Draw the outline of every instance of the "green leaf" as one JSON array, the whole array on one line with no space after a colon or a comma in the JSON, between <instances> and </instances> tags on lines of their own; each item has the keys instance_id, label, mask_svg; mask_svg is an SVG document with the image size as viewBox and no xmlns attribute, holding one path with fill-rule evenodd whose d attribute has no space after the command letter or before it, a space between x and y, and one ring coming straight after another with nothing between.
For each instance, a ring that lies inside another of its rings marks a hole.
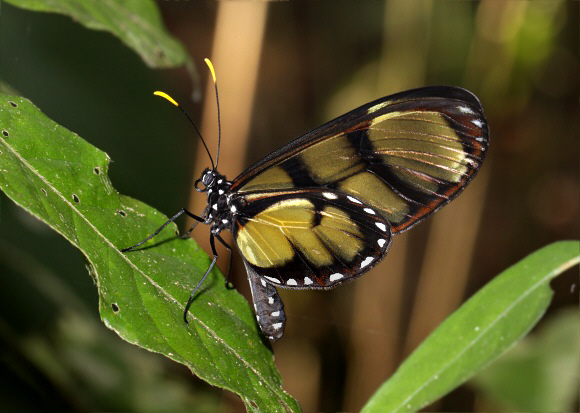
<instances>
[{"instance_id":1,"label":"green leaf","mask_svg":"<svg viewBox=\"0 0 580 413\"><path fill-rule=\"evenodd\" d=\"M144 61L149 67L160 68L166 68L178 66L185 63L188 59L184 46L165 30L160 14L155 2L148 0L82 0L4 0L14 6L34 11L60 13L68 16L90 29L107 31L115 36L141 56Z\"/></svg>"},{"instance_id":2,"label":"green leaf","mask_svg":"<svg viewBox=\"0 0 580 413\"><path fill-rule=\"evenodd\" d=\"M524 336L543 315L552 297L552 292L549 283L553 278L568 268L580 262L580 243L576 241L561 241L542 248L500 274L483 288L440 325L405 361L388 381L384 383L363 408L362 412L404 412L415 411L436 400L458 386Z\"/></svg>"},{"instance_id":3,"label":"green leaf","mask_svg":"<svg viewBox=\"0 0 580 413\"><path fill-rule=\"evenodd\" d=\"M176 226L172 224L157 237L155 247L124 254L118 249L129 246L142 239L166 221L167 217L138 201L119 194L112 186L107 175L109 159L106 154L46 117L27 99L0 94L0 187L12 200L60 233L84 254L98 289L100 314L104 323L126 340L154 352L160 353L187 366L197 375L211 384L230 390L240 395L250 411L300 411L300 406L281 388L281 380L273 362L273 355L263 342L252 312L246 300L235 291L225 289L223 278L214 270L190 309L189 325L184 324L182 316L189 293L208 267L210 259L192 240L175 239Z\"/></svg>"},{"instance_id":4,"label":"green leaf","mask_svg":"<svg viewBox=\"0 0 580 413\"><path fill-rule=\"evenodd\" d=\"M472 381L488 399L501 407L501 411L494 405L494 411L560 412L573 411L578 399L578 367L580 363L580 332L578 328L578 309L562 310L531 335L527 337L487 368L478 374Z\"/></svg>"}]
</instances>

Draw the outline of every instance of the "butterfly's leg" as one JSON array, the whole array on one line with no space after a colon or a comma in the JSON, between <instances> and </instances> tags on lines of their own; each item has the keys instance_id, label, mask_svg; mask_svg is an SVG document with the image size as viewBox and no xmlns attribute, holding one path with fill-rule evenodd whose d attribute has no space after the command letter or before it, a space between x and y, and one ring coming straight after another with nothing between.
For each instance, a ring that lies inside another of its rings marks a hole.
<instances>
[{"instance_id":1,"label":"butterfly's leg","mask_svg":"<svg viewBox=\"0 0 580 413\"><path fill-rule=\"evenodd\" d=\"M213 234L210 234L210 244L213 255L213 258L208 268L203 276L197 284L194 289L191 293L187 303L185 307L184 314L184 320L186 324L188 324L187 315L190 307L193 302L195 295L205 280L214 266L218 258L218 255L215 247L214 236Z\"/></svg>"},{"instance_id":2,"label":"butterfly's leg","mask_svg":"<svg viewBox=\"0 0 580 413\"><path fill-rule=\"evenodd\" d=\"M226 278L225 285L227 289L233 288L233 285L231 288L229 285L229 277L231 268L232 258L232 249L230 245L224 240L222 239L220 235L216 235L216 237L221 244L227 249L229 254L228 265L226 274Z\"/></svg>"},{"instance_id":3,"label":"butterfly's leg","mask_svg":"<svg viewBox=\"0 0 580 413\"><path fill-rule=\"evenodd\" d=\"M196 221L184 234L180 235L180 238L185 239L189 238L190 235L196 227L200 222L204 222L208 212L209 208L207 206L203 211L201 215L201 220L198 219L198 217L192 216L192 218L196 219Z\"/></svg>"},{"instance_id":4,"label":"butterfly's leg","mask_svg":"<svg viewBox=\"0 0 580 413\"><path fill-rule=\"evenodd\" d=\"M204 219L195 215L184 208L181 209L181 210L166 222L153 233L143 240L132 246L119 250L122 252L127 252L133 250L151 239L157 235L169 224L174 221L180 216L184 213L199 222L203 222Z\"/></svg>"}]
</instances>

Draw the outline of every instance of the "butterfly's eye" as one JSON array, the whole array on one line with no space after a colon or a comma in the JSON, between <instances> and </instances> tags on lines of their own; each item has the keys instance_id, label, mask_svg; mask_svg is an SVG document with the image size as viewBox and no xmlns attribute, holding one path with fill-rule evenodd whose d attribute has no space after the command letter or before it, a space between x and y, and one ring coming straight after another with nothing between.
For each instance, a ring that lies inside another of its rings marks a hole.
<instances>
[{"instance_id":1,"label":"butterfly's eye","mask_svg":"<svg viewBox=\"0 0 580 413\"><path fill-rule=\"evenodd\" d=\"M194 186L197 192L203 192L207 191L208 187L212 185L215 178L215 174L213 170L206 168L199 179L195 181ZM203 184L203 188L199 186L201 185L199 184Z\"/></svg>"},{"instance_id":2,"label":"butterfly's eye","mask_svg":"<svg viewBox=\"0 0 580 413\"><path fill-rule=\"evenodd\" d=\"M206 170L202 177L202 182L206 187L210 186L213 182L215 177L213 171L209 170Z\"/></svg>"}]
</instances>

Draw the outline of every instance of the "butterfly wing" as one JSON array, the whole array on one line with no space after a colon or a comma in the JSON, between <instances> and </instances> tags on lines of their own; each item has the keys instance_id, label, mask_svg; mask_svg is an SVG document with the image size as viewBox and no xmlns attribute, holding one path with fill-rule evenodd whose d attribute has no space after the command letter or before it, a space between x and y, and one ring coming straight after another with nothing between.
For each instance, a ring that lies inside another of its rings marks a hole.
<instances>
[{"instance_id":1,"label":"butterfly wing","mask_svg":"<svg viewBox=\"0 0 580 413\"><path fill-rule=\"evenodd\" d=\"M249 194L243 195L244 206L239 208L233 226L234 240L242 255L250 277L256 274L270 285L296 289L323 289L330 288L360 275L372 268L387 252L391 238L390 224L379 212L355 198L339 191L328 189L303 189Z\"/></svg>"},{"instance_id":2,"label":"butterfly wing","mask_svg":"<svg viewBox=\"0 0 580 413\"><path fill-rule=\"evenodd\" d=\"M479 100L467 90L451 87L427 87L388 96L360 107L316 129L280 148L246 170L233 181L230 189L236 210L232 231L247 270L259 325L272 340L282 337L285 319L283 306L276 290L278 286L296 289L327 289L359 276L371 268L386 254L393 234L406 230L444 205L460 193L475 175L484 158L488 143L487 124Z\"/></svg>"},{"instance_id":3,"label":"butterfly wing","mask_svg":"<svg viewBox=\"0 0 580 413\"><path fill-rule=\"evenodd\" d=\"M385 97L360 107L316 129L280 148L246 170L233 181L231 190L240 194L310 188L327 188L349 195L378 211L390 223L392 234L406 230L457 196L475 175L484 158L488 143L488 129L480 102L472 93L460 88L440 86L416 89Z\"/></svg>"}]
</instances>

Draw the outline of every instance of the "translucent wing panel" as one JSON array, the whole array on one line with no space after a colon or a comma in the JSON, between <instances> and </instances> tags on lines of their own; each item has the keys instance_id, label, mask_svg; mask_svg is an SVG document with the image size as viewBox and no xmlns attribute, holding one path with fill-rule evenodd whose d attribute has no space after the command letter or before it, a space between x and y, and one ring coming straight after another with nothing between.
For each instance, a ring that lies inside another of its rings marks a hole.
<instances>
[{"instance_id":1,"label":"translucent wing panel","mask_svg":"<svg viewBox=\"0 0 580 413\"><path fill-rule=\"evenodd\" d=\"M248 267L269 283L287 288L328 288L362 274L370 269L385 255L390 244L390 224L376 211L356 198L331 190L303 190L272 193L249 194L245 196L246 203L237 216L234 231L234 239Z\"/></svg>"},{"instance_id":2,"label":"translucent wing panel","mask_svg":"<svg viewBox=\"0 0 580 413\"><path fill-rule=\"evenodd\" d=\"M468 172L470 166L468 156L462 145L461 139L456 130L449 126L447 117L441 113L429 111L406 111L387 114L374 119L371 123L368 133L369 139L372 145L371 153L379 156L384 163L402 171L414 171L441 180L449 182L459 182Z\"/></svg>"},{"instance_id":3,"label":"translucent wing panel","mask_svg":"<svg viewBox=\"0 0 580 413\"><path fill-rule=\"evenodd\" d=\"M377 210L391 224L393 234L405 230L454 198L473 177L482 163L488 143L487 125L480 103L474 95L462 89L450 87L429 87L414 90L383 98L354 110L328 123L281 148L244 172L233 182L232 189L242 193L310 188L326 188L340 191L345 195L351 195Z\"/></svg>"}]
</instances>

